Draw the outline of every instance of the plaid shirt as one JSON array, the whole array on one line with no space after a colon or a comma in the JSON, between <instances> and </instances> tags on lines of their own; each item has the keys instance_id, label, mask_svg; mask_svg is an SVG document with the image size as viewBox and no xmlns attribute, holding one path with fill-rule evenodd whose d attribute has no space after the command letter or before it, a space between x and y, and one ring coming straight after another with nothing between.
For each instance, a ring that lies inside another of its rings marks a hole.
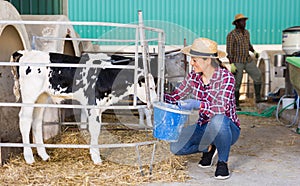
<instances>
[{"instance_id":1,"label":"plaid shirt","mask_svg":"<svg viewBox=\"0 0 300 186\"><path fill-rule=\"evenodd\" d=\"M239 29L234 29L227 35L226 42L226 46L227 58L233 63L243 63L251 61L251 57L250 56L249 51L253 50L253 47L250 42L250 35L248 31L246 30L243 31Z\"/></svg>"},{"instance_id":2,"label":"plaid shirt","mask_svg":"<svg viewBox=\"0 0 300 186\"><path fill-rule=\"evenodd\" d=\"M232 120L239 128L240 122L237 116L236 111L234 91L235 85L235 80L232 74L225 68L217 67L208 85L204 85L202 79L202 75L193 71L189 73L180 85L170 94L165 94L165 100L167 103L171 103L175 104L179 100L183 99L191 94L192 98L200 100L199 116L198 123L199 125L206 124L210 119L210 118L216 114L224 114Z\"/></svg>"}]
</instances>

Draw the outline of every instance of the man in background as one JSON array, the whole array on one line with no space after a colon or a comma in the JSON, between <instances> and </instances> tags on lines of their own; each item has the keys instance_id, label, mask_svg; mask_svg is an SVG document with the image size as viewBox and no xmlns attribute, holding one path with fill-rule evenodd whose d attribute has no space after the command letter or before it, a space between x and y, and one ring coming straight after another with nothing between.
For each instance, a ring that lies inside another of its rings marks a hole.
<instances>
[{"instance_id":1,"label":"man in background","mask_svg":"<svg viewBox=\"0 0 300 186\"><path fill-rule=\"evenodd\" d=\"M261 94L260 96L262 82L261 77L262 79L261 71L257 68L256 63L250 56L249 51L253 52L256 58L258 58L258 53L254 49L250 41L250 36L249 31L245 29L246 25L246 20L249 19L242 14L237 14L232 24L236 27L227 35L226 42L226 47L227 57L231 66L231 70L236 80L235 90L235 94L236 104L237 110L241 110L239 105L240 89L242 81L243 73L244 69L254 81L254 86L256 103L261 102Z\"/></svg>"}]
</instances>

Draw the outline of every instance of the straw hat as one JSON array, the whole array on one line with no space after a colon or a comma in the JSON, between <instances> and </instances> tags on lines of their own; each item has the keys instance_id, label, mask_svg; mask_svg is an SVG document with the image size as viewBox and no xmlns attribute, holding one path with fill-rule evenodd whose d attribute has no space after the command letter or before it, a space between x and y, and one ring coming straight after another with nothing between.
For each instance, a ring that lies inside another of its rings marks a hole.
<instances>
[{"instance_id":1,"label":"straw hat","mask_svg":"<svg viewBox=\"0 0 300 186\"><path fill-rule=\"evenodd\" d=\"M196 38L191 46L184 47L181 51L183 53L190 56L195 57L214 58L222 58L226 56L226 53L217 49L218 46L216 42L206 38Z\"/></svg>"},{"instance_id":2,"label":"straw hat","mask_svg":"<svg viewBox=\"0 0 300 186\"><path fill-rule=\"evenodd\" d=\"M236 21L242 19L247 19L245 20L249 19L242 14L236 14L235 16L235 20L231 23L234 25Z\"/></svg>"}]
</instances>

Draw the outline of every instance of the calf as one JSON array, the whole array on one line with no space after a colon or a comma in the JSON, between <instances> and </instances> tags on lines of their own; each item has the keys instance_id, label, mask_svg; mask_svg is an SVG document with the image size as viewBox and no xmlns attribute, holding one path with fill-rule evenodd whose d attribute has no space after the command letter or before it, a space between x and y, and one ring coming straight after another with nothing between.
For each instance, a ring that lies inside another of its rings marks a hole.
<instances>
[{"instance_id":1,"label":"calf","mask_svg":"<svg viewBox=\"0 0 300 186\"><path fill-rule=\"evenodd\" d=\"M98 145L98 138L101 127L101 113L107 108L103 108L118 102L125 97L134 93L134 71L129 69L125 69L107 68L112 65L111 58L105 54L85 54L81 57L68 56L63 54L42 52L43 51L19 51L12 54L11 62L27 63L31 64L36 63L41 63L45 64L52 63L73 63L96 65L102 68L87 68L59 67L40 67L33 65L24 66L22 65L18 68L12 67L15 80L14 93L17 99L21 97L23 103L47 103L50 97L54 103L59 103L65 99L70 99L79 101L83 105L95 105L100 106L95 108L83 109L87 116L89 125L88 127L91 137L90 145ZM31 127L35 143L39 144L43 144L42 129L43 112L45 108L39 107L24 107L21 107L19 115L19 123L22 136L23 144L30 144L30 138L29 138ZM100 157L100 153L99 148L91 147L90 150L91 158L95 164L100 164L102 161ZM24 146L24 157L27 163L32 164L34 160L32 148ZM156 98L155 87L153 77L149 74L149 90L152 101ZM143 83L137 83L137 96L143 100L146 90ZM45 147L37 147L37 153L43 160L47 160L49 156L46 151ZM137 75L140 80L144 75L143 69L139 69Z\"/></svg>"}]
</instances>

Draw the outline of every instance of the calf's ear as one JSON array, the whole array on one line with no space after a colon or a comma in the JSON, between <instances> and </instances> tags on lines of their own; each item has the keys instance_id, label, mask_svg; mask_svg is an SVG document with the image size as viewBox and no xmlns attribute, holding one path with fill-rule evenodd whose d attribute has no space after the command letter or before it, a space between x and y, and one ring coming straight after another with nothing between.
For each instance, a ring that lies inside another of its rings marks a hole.
<instances>
[{"instance_id":1,"label":"calf's ear","mask_svg":"<svg viewBox=\"0 0 300 186\"><path fill-rule=\"evenodd\" d=\"M147 103L146 94L145 83L139 83L139 86L137 88L137 95L138 99L144 103Z\"/></svg>"},{"instance_id":2,"label":"calf's ear","mask_svg":"<svg viewBox=\"0 0 300 186\"><path fill-rule=\"evenodd\" d=\"M24 55L22 54L17 51L13 53L11 57L10 62L19 62L19 59Z\"/></svg>"}]
</instances>

